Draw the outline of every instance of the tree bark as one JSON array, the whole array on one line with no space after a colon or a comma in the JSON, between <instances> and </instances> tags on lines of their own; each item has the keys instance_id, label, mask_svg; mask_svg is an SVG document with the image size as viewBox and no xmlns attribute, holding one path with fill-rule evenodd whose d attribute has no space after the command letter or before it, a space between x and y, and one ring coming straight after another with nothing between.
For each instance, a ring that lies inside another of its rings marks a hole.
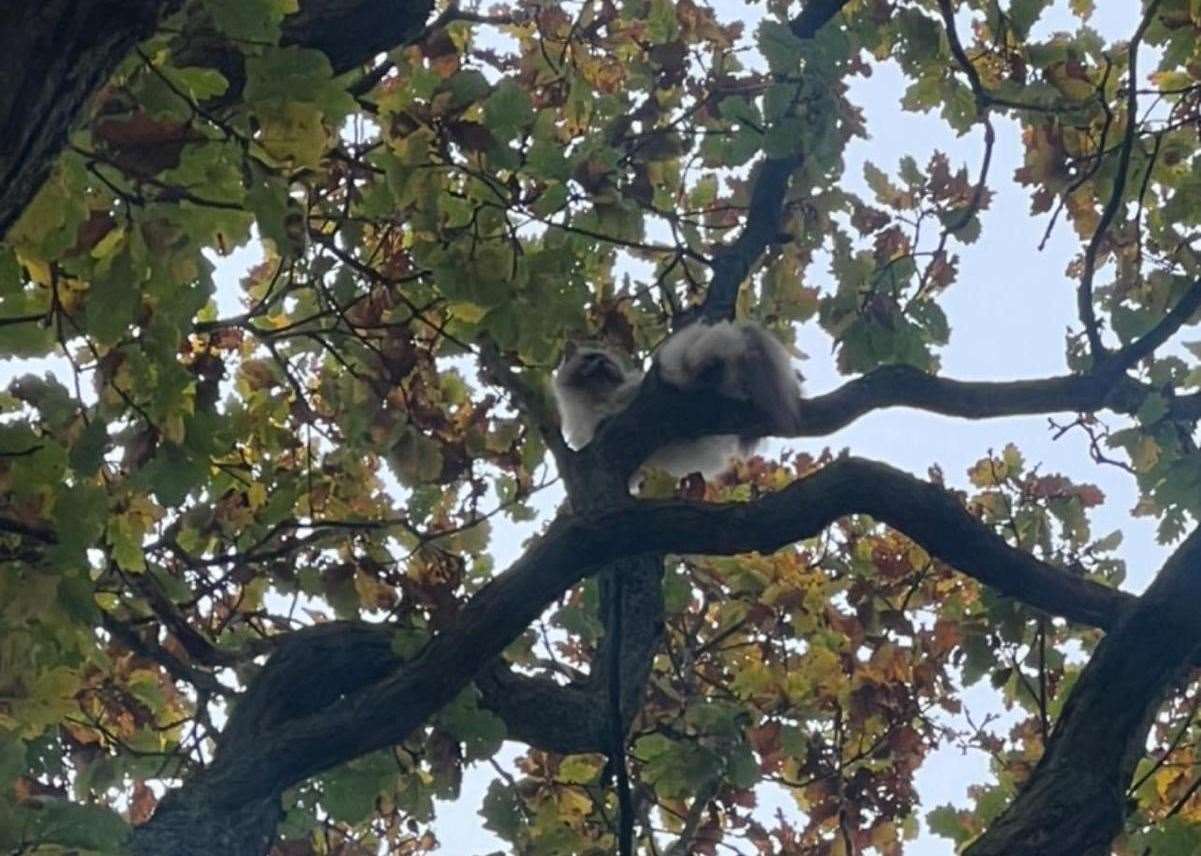
<instances>
[{"instance_id":1,"label":"tree bark","mask_svg":"<svg viewBox=\"0 0 1201 856\"><path fill-rule=\"evenodd\" d=\"M69 130L90 96L103 84L138 41L149 36L160 19L179 7L183 0L26 0L6 5L4 26L0 30L0 119L0 237L7 232L48 176L55 159L66 143Z\"/></svg>"},{"instance_id":2,"label":"tree bark","mask_svg":"<svg viewBox=\"0 0 1201 856\"><path fill-rule=\"evenodd\" d=\"M183 0L20 0L6 5L4 26L0 30L0 77L5 84L0 93L0 237L4 236L43 184L67 141L69 132L88 101L138 42L150 36L159 22L183 6ZM432 8L432 0L304 0L299 11L283 20L281 41L326 52L336 73L344 72L420 35ZM228 53L209 45L217 53L215 65L229 61Z\"/></svg>"},{"instance_id":3,"label":"tree bark","mask_svg":"<svg viewBox=\"0 0 1201 856\"><path fill-rule=\"evenodd\" d=\"M1026 786L1010 806L966 852L967 856L1107 856L1125 817L1126 792L1138 761L1145 755L1148 729L1161 702L1201 647L1201 532L1199 528L1177 549L1137 604L1099 645L1069 697L1044 754Z\"/></svg>"},{"instance_id":4,"label":"tree bark","mask_svg":"<svg viewBox=\"0 0 1201 856\"><path fill-rule=\"evenodd\" d=\"M846 457L777 493L748 503L706 504L681 500L625 502L621 507L558 518L524 556L465 604L456 621L431 640L420 655L400 667L378 630L351 631L346 625L306 629L280 648L231 716L211 766L173 795L172 802L137 832L161 841L161 824L184 829L193 817L198 831L207 828L208 812L253 812L245 827L254 830L266 807L288 786L354 757L401 742L498 657L552 601L589 574L629 558L683 552L726 555L758 550L764 553L813 535L846 513L870 513L912 534L928 551L1006 592L1050 611L1113 627L1133 604L1133 597L1063 573L1013 548L970 516L946 491L881 464ZM263 851L226 849L235 856Z\"/></svg>"}]
</instances>

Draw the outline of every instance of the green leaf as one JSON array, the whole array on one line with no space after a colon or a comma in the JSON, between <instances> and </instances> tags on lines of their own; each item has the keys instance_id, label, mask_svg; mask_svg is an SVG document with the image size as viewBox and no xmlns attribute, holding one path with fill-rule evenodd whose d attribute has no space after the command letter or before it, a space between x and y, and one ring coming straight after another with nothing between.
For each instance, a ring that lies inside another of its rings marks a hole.
<instances>
[{"instance_id":1,"label":"green leaf","mask_svg":"<svg viewBox=\"0 0 1201 856\"><path fill-rule=\"evenodd\" d=\"M949 838L958 843L963 843L970 839L974 834L970 826L965 822L964 813L950 805L937 807L926 814L926 823L932 833L945 838Z\"/></svg>"},{"instance_id":2,"label":"green leaf","mask_svg":"<svg viewBox=\"0 0 1201 856\"><path fill-rule=\"evenodd\" d=\"M0 244L0 300L21 294L23 288L21 270L14 251L10 247Z\"/></svg>"},{"instance_id":3,"label":"green leaf","mask_svg":"<svg viewBox=\"0 0 1201 856\"><path fill-rule=\"evenodd\" d=\"M158 69L173 82L176 87L188 93L193 101L202 102L224 94L228 88L229 82L217 69L205 67L177 67L167 64ZM223 6L239 5L223 3Z\"/></svg>"},{"instance_id":4,"label":"green leaf","mask_svg":"<svg viewBox=\"0 0 1201 856\"><path fill-rule=\"evenodd\" d=\"M286 15L298 10L298 0L238 0L232 3L225 0L202 0L219 31L234 40L249 42L276 42L280 34L279 25Z\"/></svg>"},{"instance_id":5,"label":"green leaf","mask_svg":"<svg viewBox=\"0 0 1201 856\"><path fill-rule=\"evenodd\" d=\"M776 73L795 72L799 67L802 54L803 42L795 36L787 25L770 19L766 19L761 22L757 32L757 40L760 51L766 60L771 71Z\"/></svg>"},{"instance_id":6,"label":"green leaf","mask_svg":"<svg viewBox=\"0 0 1201 856\"><path fill-rule=\"evenodd\" d=\"M98 805L82 805L53 799L42 804L37 811L30 813L28 839L46 844L56 844L63 847L78 848L103 856L119 856L124 853L131 834L131 828L112 810Z\"/></svg>"},{"instance_id":7,"label":"green leaf","mask_svg":"<svg viewBox=\"0 0 1201 856\"><path fill-rule=\"evenodd\" d=\"M805 130L803 121L797 117L785 117L771 126L763 138L763 148L768 157L775 158L783 158L801 151L802 147L802 136Z\"/></svg>"},{"instance_id":8,"label":"green leaf","mask_svg":"<svg viewBox=\"0 0 1201 856\"><path fill-rule=\"evenodd\" d=\"M520 804L514 791L499 780L493 780L489 785L479 813L485 820L484 827L495 833L503 839L509 841L515 840L525 824Z\"/></svg>"},{"instance_id":9,"label":"green leaf","mask_svg":"<svg viewBox=\"0 0 1201 856\"><path fill-rule=\"evenodd\" d=\"M438 722L453 736L463 742L465 757L469 760L489 757L499 748L507 734L504 723L494 714L480 707L474 686L461 691L454 701L438 714Z\"/></svg>"},{"instance_id":10,"label":"green leaf","mask_svg":"<svg viewBox=\"0 0 1201 856\"><path fill-rule=\"evenodd\" d=\"M1018 37L1023 39L1027 37L1031 29L1041 16L1045 9L1051 5L1050 0L1011 0L1007 10L1007 16Z\"/></svg>"},{"instance_id":11,"label":"green leaf","mask_svg":"<svg viewBox=\"0 0 1201 856\"><path fill-rule=\"evenodd\" d=\"M148 486L160 504L171 507L182 504L192 489L202 484L208 474L208 462L196 458L184 448L173 443L164 442L159 448L154 458L138 472L137 481Z\"/></svg>"},{"instance_id":12,"label":"green leaf","mask_svg":"<svg viewBox=\"0 0 1201 856\"><path fill-rule=\"evenodd\" d=\"M371 768L364 769L361 761L343 767L323 777L321 784L321 803L334 819L351 825L361 823L372 815L383 784L379 771Z\"/></svg>"},{"instance_id":13,"label":"green leaf","mask_svg":"<svg viewBox=\"0 0 1201 856\"><path fill-rule=\"evenodd\" d=\"M248 57L246 61L247 80L244 91L244 99L248 104L269 106L279 109L290 105L307 104L316 107L318 114L332 120L354 111L357 105L353 98L335 78L327 56L319 50L289 46L280 48L263 48L261 55Z\"/></svg>"},{"instance_id":14,"label":"green leaf","mask_svg":"<svg viewBox=\"0 0 1201 856\"><path fill-rule=\"evenodd\" d=\"M5 786L26 770L26 743L13 735L5 734L0 736L0 786Z\"/></svg>"},{"instance_id":15,"label":"green leaf","mask_svg":"<svg viewBox=\"0 0 1201 856\"><path fill-rule=\"evenodd\" d=\"M141 305L141 287L149 271L143 260L135 260L128 246L116 255L109 269L98 273L87 295L85 315L88 330L99 343L106 345L116 344L129 330Z\"/></svg>"},{"instance_id":16,"label":"green leaf","mask_svg":"<svg viewBox=\"0 0 1201 856\"><path fill-rule=\"evenodd\" d=\"M95 474L103 461L108 442L107 426L102 420L94 417L71 448L68 460L72 469L80 476L87 477Z\"/></svg>"},{"instance_id":17,"label":"green leaf","mask_svg":"<svg viewBox=\"0 0 1201 856\"><path fill-rule=\"evenodd\" d=\"M95 545L103 534L108 511L108 500L105 490L90 482L77 482L72 485L63 484L58 486L54 508L55 528L59 535L60 547L68 551L82 551Z\"/></svg>"},{"instance_id":18,"label":"green leaf","mask_svg":"<svg viewBox=\"0 0 1201 856\"><path fill-rule=\"evenodd\" d=\"M406 485L415 485L433 480L441 473L442 463L441 446L437 441L410 427L406 428L391 450L389 460L399 479Z\"/></svg>"},{"instance_id":19,"label":"green leaf","mask_svg":"<svg viewBox=\"0 0 1201 856\"><path fill-rule=\"evenodd\" d=\"M511 139L532 123L534 116L532 101L529 94L515 80L503 79L484 103L484 113L487 126L499 139L506 140Z\"/></svg>"}]
</instances>

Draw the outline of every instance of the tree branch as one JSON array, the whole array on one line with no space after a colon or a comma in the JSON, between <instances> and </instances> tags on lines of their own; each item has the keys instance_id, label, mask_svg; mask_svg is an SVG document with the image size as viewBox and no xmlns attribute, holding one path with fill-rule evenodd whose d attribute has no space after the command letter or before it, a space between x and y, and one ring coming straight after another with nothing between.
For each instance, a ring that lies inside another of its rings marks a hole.
<instances>
[{"instance_id":1,"label":"tree branch","mask_svg":"<svg viewBox=\"0 0 1201 856\"><path fill-rule=\"evenodd\" d=\"M1112 356L1111 361L1113 368L1124 371L1132 367L1140 360L1152 354L1155 350L1166 342L1201 308L1201 281L1193 283L1176 305L1148 332Z\"/></svg>"},{"instance_id":2,"label":"tree branch","mask_svg":"<svg viewBox=\"0 0 1201 856\"><path fill-rule=\"evenodd\" d=\"M1124 195L1137 128L1137 55L1140 42L1158 7L1159 0L1151 0L1139 25L1128 45L1128 82L1126 123L1111 193L1104 206L1096 228L1085 251L1083 269L1077 292L1078 313L1083 324L1093 358L1100 361L1107 352L1102 342L1093 303L1093 282L1099 250L1119 210L1124 204Z\"/></svg>"},{"instance_id":3,"label":"tree branch","mask_svg":"<svg viewBox=\"0 0 1201 856\"><path fill-rule=\"evenodd\" d=\"M144 639L132 628L101 609L101 626L115 639L130 650L161 665L175 680L190 684L196 688L215 695L228 696L233 694L231 690L222 684L210 673L198 670L186 664L155 641Z\"/></svg>"},{"instance_id":4,"label":"tree branch","mask_svg":"<svg viewBox=\"0 0 1201 856\"><path fill-rule=\"evenodd\" d=\"M754 174L747 220L735 241L717 254L712 263L714 274L701 310L702 316L710 321L733 318L737 295L741 285L767 249L777 238L792 173L802 163L801 155L782 158L766 158L757 165ZM812 39L850 0L811 0L789 24L793 34L800 39Z\"/></svg>"},{"instance_id":5,"label":"tree branch","mask_svg":"<svg viewBox=\"0 0 1201 856\"><path fill-rule=\"evenodd\" d=\"M809 0L799 14L790 21L790 28L795 36L800 39L810 39L847 4L850 0Z\"/></svg>"},{"instance_id":6,"label":"tree branch","mask_svg":"<svg viewBox=\"0 0 1201 856\"><path fill-rule=\"evenodd\" d=\"M593 442L578 453L579 458L606 461L609 468L628 476L654 451L674 439L729 434L751 437L774 436L826 436L879 409L905 407L973 420L1018 415L1091 412L1105 409L1134 414L1152 388L1124 375L1116 364L1109 363L1093 373L1004 382L975 382L939 377L905 365L882 366L826 394L802 400L798 429L790 435L782 435L766 416L747 408L744 402L716 400L704 392L685 393L668 386L651 373L634 401L620 414L602 423ZM1201 393L1171 398L1167 413L1174 419L1193 420L1201 419ZM1128 347L1131 354L1146 351L1154 332Z\"/></svg>"},{"instance_id":7,"label":"tree branch","mask_svg":"<svg viewBox=\"0 0 1201 856\"><path fill-rule=\"evenodd\" d=\"M381 53L410 42L422 33L434 6L432 0L305 0L297 11L283 21L281 44L288 45L294 44L319 50L326 54L336 74L367 63Z\"/></svg>"},{"instance_id":8,"label":"tree branch","mask_svg":"<svg viewBox=\"0 0 1201 856\"><path fill-rule=\"evenodd\" d=\"M0 95L0 237L4 236L47 178L81 109L140 40L150 36L158 24L183 5L182 0L46 0L11 4L0 37L0 76L7 83ZM370 61L377 55L409 41L421 34L433 7L432 0L307 0L283 22L281 43L319 49L327 55L336 74ZM232 71L231 92L241 90L233 64L240 68L241 54L210 38L193 40L211 54L207 61L195 50L187 61Z\"/></svg>"},{"instance_id":9,"label":"tree branch","mask_svg":"<svg viewBox=\"0 0 1201 856\"><path fill-rule=\"evenodd\" d=\"M881 464L847 457L778 493L750 503L709 505L685 501L635 502L595 514L559 517L521 559L472 598L451 625L430 642L418 658L378 682L347 694L311 714L306 700L302 714L265 731L255 728L252 740L237 740L234 752L224 740L213 765L191 787L204 787L213 798L233 805L255 801L347 759L399 742L453 697L531 623L557 597L588 574L625 557L673 552L729 555L754 550L765 552L816 534L835 519L849 513L867 513L911 536L930 553L1009 595L1042 610L1096 626L1112 627L1134 599L1128 595L1065 573L1011 547L972 517L945 491ZM239 733L240 705L228 728Z\"/></svg>"},{"instance_id":10,"label":"tree branch","mask_svg":"<svg viewBox=\"0 0 1201 856\"><path fill-rule=\"evenodd\" d=\"M138 41L150 35L159 20L180 6L182 0L47 0L6 4L4 29L0 30L0 77L6 82L0 94L0 237L4 236L49 175L53 162L66 143L68 131L87 100L106 80Z\"/></svg>"},{"instance_id":11,"label":"tree branch","mask_svg":"<svg viewBox=\"0 0 1201 856\"><path fill-rule=\"evenodd\" d=\"M760 163L755 170L746 223L733 244L721 250L711 262L714 272L702 309L703 317L712 320L733 318L738 293L741 285L767 249L777 238L791 175L801 162L801 157L797 157L767 159Z\"/></svg>"},{"instance_id":12,"label":"tree branch","mask_svg":"<svg viewBox=\"0 0 1201 856\"><path fill-rule=\"evenodd\" d=\"M1171 556L1144 595L1102 641L1069 696L1043 756L1030 779L1013 803L966 852L975 856L1105 856L1121 828L1126 811L1126 790L1138 762L1146 753L1146 735L1160 703L1201 649L1201 624L1196 605L1201 602L1201 529L1194 531Z\"/></svg>"}]
</instances>

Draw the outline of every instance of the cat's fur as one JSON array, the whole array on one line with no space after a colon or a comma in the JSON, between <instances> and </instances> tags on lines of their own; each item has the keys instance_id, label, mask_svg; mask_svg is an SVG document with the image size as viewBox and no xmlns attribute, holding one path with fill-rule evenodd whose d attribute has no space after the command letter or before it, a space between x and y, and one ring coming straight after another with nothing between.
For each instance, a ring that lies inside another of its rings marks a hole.
<instances>
[{"instance_id":1,"label":"cat's fur","mask_svg":"<svg viewBox=\"0 0 1201 856\"><path fill-rule=\"evenodd\" d=\"M655 353L654 361L663 381L682 390L712 387L725 397L746 402L771 418L772 427L784 434L799 425L800 387L786 349L761 326L747 322L722 322L715 324L694 323L670 336ZM644 376L642 371L625 363L618 355L599 347L570 348L554 378L554 391L566 440L575 449L589 444L602 420L622 411L635 396ZM725 469L735 459L751 450L734 435L719 435L672 442L656 451L642 466L662 468L680 477L696 471L709 478Z\"/></svg>"}]
</instances>

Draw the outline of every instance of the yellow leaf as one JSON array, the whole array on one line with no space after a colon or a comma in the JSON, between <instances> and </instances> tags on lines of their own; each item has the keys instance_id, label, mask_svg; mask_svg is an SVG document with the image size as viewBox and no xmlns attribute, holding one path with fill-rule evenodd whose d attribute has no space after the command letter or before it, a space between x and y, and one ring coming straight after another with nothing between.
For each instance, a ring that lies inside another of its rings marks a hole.
<instances>
[{"instance_id":1,"label":"yellow leaf","mask_svg":"<svg viewBox=\"0 0 1201 856\"><path fill-rule=\"evenodd\" d=\"M265 486L260 482L254 482L246 489L247 500L251 509L257 509L262 507L267 501L267 492Z\"/></svg>"},{"instance_id":2,"label":"yellow leaf","mask_svg":"<svg viewBox=\"0 0 1201 856\"><path fill-rule=\"evenodd\" d=\"M31 278L34 282L44 286L49 286L51 283L51 273L49 264L42 259L37 257L18 252L17 256L20 261L28 271Z\"/></svg>"},{"instance_id":3,"label":"yellow leaf","mask_svg":"<svg viewBox=\"0 0 1201 856\"><path fill-rule=\"evenodd\" d=\"M592 801L584 792L575 788L563 788L556 793L556 801L558 807L560 819L573 826L572 819L581 820L589 815L592 809Z\"/></svg>"},{"instance_id":4,"label":"yellow leaf","mask_svg":"<svg viewBox=\"0 0 1201 856\"><path fill-rule=\"evenodd\" d=\"M313 105L288 101L276 110L260 112L259 116L262 126L258 142L274 159L295 166L317 167L326 148L327 134L323 124L321 111Z\"/></svg>"},{"instance_id":5,"label":"yellow leaf","mask_svg":"<svg viewBox=\"0 0 1201 856\"><path fill-rule=\"evenodd\" d=\"M558 776L559 781L575 784L584 784L595 780L604 765L604 757L599 755L574 755L564 758L559 767Z\"/></svg>"},{"instance_id":6,"label":"yellow leaf","mask_svg":"<svg viewBox=\"0 0 1201 856\"><path fill-rule=\"evenodd\" d=\"M242 587L242 595L238 604L239 611L246 613L256 612L261 608L268 585L267 577L257 577Z\"/></svg>"},{"instance_id":7,"label":"yellow leaf","mask_svg":"<svg viewBox=\"0 0 1201 856\"><path fill-rule=\"evenodd\" d=\"M1136 470L1146 471L1152 468L1158 463L1160 455L1160 448L1154 439L1149 436L1144 436L1130 454L1132 464Z\"/></svg>"},{"instance_id":8,"label":"yellow leaf","mask_svg":"<svg viewBox=\"0 0 1201 856\"><path fill-rule=\"evenodd\" d=\"M119 226L110 229L92 249L90 254L94 258L98 260L107 258L113 255L114 253L123 242L125 237L125 230L123 226Z\"/></svg>"}]
</instances>

